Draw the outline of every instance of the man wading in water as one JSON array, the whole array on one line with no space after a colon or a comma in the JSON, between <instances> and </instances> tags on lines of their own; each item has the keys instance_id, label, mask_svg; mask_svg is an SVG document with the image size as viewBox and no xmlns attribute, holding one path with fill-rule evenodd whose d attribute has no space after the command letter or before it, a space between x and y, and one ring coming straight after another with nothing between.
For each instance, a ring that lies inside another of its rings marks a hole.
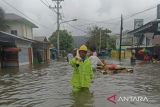
<instances>
[{"instance_id":1,"label":"man wading in water","mask_svg":"<svg viewBox=\"0 0 160 107\"><path fill-rule=\"evenodd\" d=\"M69 63L73 68L73 72L72 77L70 82L73 88L73 91L79 91L85 89L89 89L89 88L91 81L92 77L93 79L93 74L92 67L91 63L88 57L87 56L87 47L84 45L82 45L79 49L78 51L77 49L77 54L78 54L80 55L76 55Z\"/></svg>"}]
</instances>

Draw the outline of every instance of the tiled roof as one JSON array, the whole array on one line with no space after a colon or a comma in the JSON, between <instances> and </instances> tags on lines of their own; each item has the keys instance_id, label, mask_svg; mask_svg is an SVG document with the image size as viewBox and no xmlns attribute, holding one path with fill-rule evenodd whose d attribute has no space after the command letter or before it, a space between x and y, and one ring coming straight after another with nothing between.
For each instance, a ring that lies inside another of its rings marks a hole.
<instances>
[{"instance_id":1,"label":"tiled roof","mask_svg":"<svg viewBox=\"0 0 160 107\"><path fill-rule=\"evenodd\" d=\"M44 36L37 36L33 38L35 39L35 40L44 42L48 42L47 38Z\"/></svg>"}]
</instances>

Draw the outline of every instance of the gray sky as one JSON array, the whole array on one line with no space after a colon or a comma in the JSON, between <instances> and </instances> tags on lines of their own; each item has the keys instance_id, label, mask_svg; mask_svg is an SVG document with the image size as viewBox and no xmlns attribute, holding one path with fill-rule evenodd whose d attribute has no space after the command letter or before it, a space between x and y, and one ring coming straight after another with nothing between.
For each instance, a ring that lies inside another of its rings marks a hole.
<instances>
[{"instance_id":1,"label":"gray sky","mask_svg":"<svg viewBox=\"0 0 160 107\"><path fill-rule=\"evenodd\" d=\"M157 5L160 1L160 0L64 0L61 4L63 8L60 10L62 14L63 20L68 20L76 18L79 20L75 22L70 22L69 24L73 25L77 28L76 29L67 24L63 24L61 25L61 29L66 29L70 31L74 36L85 35L86 35L85 31L87 31L87 28L93 25L97 25L101 27L106 27L110 29L115 33L119 33L120 25L120 16L122 13L124 17L132 14L146 9ZM39 28L35 30L34 31L35 36L44 36L44 35L48 37L52 34L52 32L56 30L56 14L45 6L45 5L40 2L40 0L5 0L28 16L33 19L32 22L39 26ZM135 18L141 18L145 19L145 23L151 20L157 19L156 18L156 8L151 10L135 16L130 18L126 20L124 20L124 29L133 29L133 22ZM8 13L16 13L24 17L23 15L4 3L0 0L0 6ZM55 6L55 3L50 0L42 0L47 3L47 1L50 5ZM93 24L88 24L91 23Z\"/></svg>"}]
</instances>

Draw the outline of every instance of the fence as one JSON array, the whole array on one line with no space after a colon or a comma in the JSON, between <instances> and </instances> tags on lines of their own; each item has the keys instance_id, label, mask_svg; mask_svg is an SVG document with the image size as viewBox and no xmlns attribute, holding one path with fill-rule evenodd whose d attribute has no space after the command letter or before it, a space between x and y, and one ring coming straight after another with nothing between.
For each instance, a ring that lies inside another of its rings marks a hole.
<instances>
[{"instance_id":1,"label":"fence","mask_svg":"<svg viewBox=\"0 0 160 107\"><path fill-rule=\"evenodd\" d=\"M130 59L131 57L131 51L129 50L125 50L121 51L121 58L124 59ZM111 58L114 59L118 59L119 57L119 51L117 50L112 50L111 54Z\"/></svg>"}]
</instances>

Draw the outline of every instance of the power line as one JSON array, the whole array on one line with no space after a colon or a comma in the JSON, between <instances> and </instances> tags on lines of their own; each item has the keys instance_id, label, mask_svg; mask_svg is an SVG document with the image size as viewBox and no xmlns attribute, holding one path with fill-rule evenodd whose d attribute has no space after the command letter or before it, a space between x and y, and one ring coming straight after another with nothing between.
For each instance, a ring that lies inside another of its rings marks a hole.
<instances>
[{"instance_id":1,"label":"power line","mask_svg":"<svg viewBox=\"0 0 160 107\"><path fill-rule=\"evenodd\" d=\"M40 25L45 28L47 29L51 29L50 28L44 25L39 23L28 16L21 11L16 8L12 5L4 0L2 0L3 2L9 6L14 9L21 14L27 18L33 21L34 22L35 22L39 25Z\"/></svg>"},{"instance_id":2,"label":"power line","mask_svg":"<svg viewBox=\"0 0 160 107\"><path fill-rule=\"evenodd\" d=\"M123 20L126 20L133 17L137 15L151 10L157 7L158 6L153 6L151 7L146 9L132 14L124 17L127 17Z\"/></svg>"},{"instance_id":3,"label":"power line","mask_svg":"<svg viewBox=\"0 0 160 107\"><path fill-rule=\"evenodd\" d=\"M43 4L44 4L44 7L45 5L48 9L57 14L57 12L52 8L51 7L48 1L46 0L44 0L48 3L47 4L42 0L39 1ZM55 25L57 23L55 22L53 25Z\"/></svg>"},{"instance_id":4,"label":"power line","mask_svg":"<svg viewBox=\"0 0 160 107\"><path fill-rule=\"evenodd\" d=\"M111 20L115 20L121 18L119 17L114 17L116 18L112 18L100 21L93 20L83 19L81 20L91 21L97 23L102 23L107 21L107 22Z\"/></svg>"},{"instance_id":5,"label":"power line","mask_svg":"<svg viewBox=\"0 0 160 107\"><path fill-rule=\"evenodd\" d=\"M52 8L48 2L47 4L42 0L40 0L43 5L44 3L44 7L45 6L52 11L57 14L57 12L53 9L55 8Z\"/></svg>"},{"instance_id":6,"label":"power line","mask_svg":"<svg viewBox=\"0 0 160 107\"><path fill-rule=\"evenodd\" d=\"M77 30L81 31L87 34L88 34L88 32L79 28L68 23L65 24L67 24L73 28Z\"/></svg>"},{"instance_id":7,"label":"power line","mask_svg":"<svg viewBox=\"0 0 160 107\"><path fill-rule=\"evenodd\" d=\"M107 20L101 21L97 21L90 23L78 25L74 26L69 24L67 25L69 25L73 28L81 31L85 33L87 32L75 26L84 26L95 24L98 23L106 23L106 21L109 22L109 21L112 22L116 20L117 19L121 20L120 19L120 17L114 17L116 18L112 18ZM146 9L132 14L130 15L124 16L127 17L123 20L126 20L135 16L139 14L141 14L145 12L149 11L155 8L156 8L156 6L152 6L152 7ZM111 24L113 23L109 23L107 24ZM91 20L86 20L89 21ZM82 20L84 20L83 18ZM92 19L92 21L93 21L93 20Z\"/></svg>"},{"instance_id":8,"label":"power line","mask_svg":"<svg viewBox=\"0 0 160 107\"><path fill-rule=\"evenodd\" d=\"M75 25L80 27L85 26L97 24L113 24L117 23L117 21L113 22L114 21L110 22L103 22L95 23L97 22L93 23L88 23L79 25ZM119 20L118 19L118 21L119 21Z\"/></svg>"},{"instance_id":9,"label":"power line","mask_svg":"<svg viewBox=\"0 0 160 107\"><path fill-rule=\"evenodd\" d=\"M112 18L107 20L100 21L96 21L91 23L82 24L80 25L75 25L78 26L83 26L92 25L97 23L101 23L112 22L118 19L120 20L120 17L114 17L116 18ZM125 17L124 20L126 20L133 17L137 15L151 10L155 8L156 8L156 6L152 6L152 7L146 9L132 14L131 15L123 16ZM82 19L83 20L89 21L93 21L94 20ZM110 24L112 23L108 23L106 24Z\"/></svg>"},{"instance_id":10,"label":"power line","mask_svg":"<svg viewBox=\"0 0 160 107\"><path fill-rule=\"evenodd\" d=\"M130 15L124 16L127 17L123 20L126 20L135 16L139 14L141 14L145 12L149 11L155 8L156 8L156 6L152 6L152 7L146 9L132 14ZM114 22L112 20L120 19L120 17L115 17L117 18L113 18L106 20L102 21L96 21L92 23L90 23L79 25L75 25L78 26L83 26L90 25L98 23L105 23L107 21L107 22L110 21ZM75 28L78 30L79 30L84 31L78 28L78 29L76 28L78 27L73 26L71 27ZM87 21L89 21L88 19ZM110 22L109 24L111 24Z\"/></svg>"},{"instance_id":11,"label":"power line","mask_svg":"<svg viewBox=\"0 0 160 107\"><path fill-rule=\"evenodd\" d=\"M49 4L46 4L43 0L39 0L48 8L49 8Z\"/></svg>"},{"instance_id":12,"label":"power line","mask_svg":"<svg viewBox=\"0 0 160 107\"><path fill-rule=\"evenodd\" d=\"M45 0L48 5L50 5L48 1L46 0Z\"/></svg>"},{"instance_id":13,"label":"power line","mask_svg":"<svg viewBox=\"0 0 160 107\"><path fill-rule=\"evenodd\" d=\"M85 31L79 28L68 23L64 23L75 29L85 33L88 34L87 31ZM61 20L64 21L63 18L65 17L64 14L63 7L62 10L62 16L63 16ZM63 26L64 28L66 27L64 26ZM63 25L64 25L64 24L63 23Z\"/></svg>"},{"instance_id":14,"label":"power line","mask_svg":"<svg viewBox=\"0 0 160 107\"><path fill-rule=\"evenodd\" d=\"M64 24L63 23L63 28L66 29ZM62 19L62 23L64 21L62 17L61 21Z\"/></svg>"},{"instance_id":15,"label":"power line","mask_svg":"<svg viewBox=\"0 0 160 107\"><path fill-rule=\"evenodd\" d=\"M63 7L62 9L62 18L65 18L65 13L64 15Z\"/></svg>"},{"instance_id":16,"label":"power line","mask_svg":"<svg viewBox=\"0 0 160 107\"><path fill-rule=\"evenodd\" d=\"M45 35L44 33L37 30L35 30L37 33Z\"/></svg>"},{"instance_id":17,"label":"power line","mask_svg":"<svg viewBox=\"0 0 160 107\"><path fill-rule=\"evenodd\" d=\"M96 21L91 23L89 23L78 25L75 26L83 26L92 25L98 23L102 23L106 24L104 23L111 24L113 23L108 23L110 21L111 22L115 21L116 19L120 20L120 17L114 17L116 18L112 18L107 20L100 21Z\"/></svg>"}]
</instances>

